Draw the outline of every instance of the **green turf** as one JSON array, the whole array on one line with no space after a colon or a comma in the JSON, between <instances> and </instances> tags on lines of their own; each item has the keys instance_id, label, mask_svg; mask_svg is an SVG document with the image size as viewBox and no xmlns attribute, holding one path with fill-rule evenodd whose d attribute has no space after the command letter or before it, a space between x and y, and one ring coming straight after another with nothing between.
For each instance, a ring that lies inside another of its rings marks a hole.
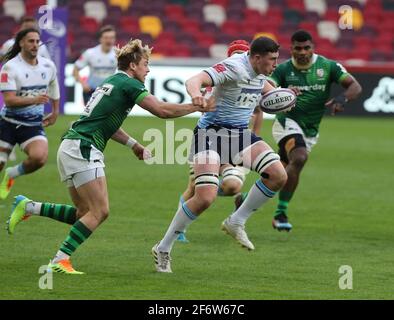
<instances>
[{"instance_id":1,"label":"green turf","mask_svg":"<svg viewBox=\"0 0 394 320\"><path fill-rule=\"evenodd\" d=\"M276 199L254 214L247 224L247 231L256 248L255 252L247 252L220 231L221 221L232 211L232 198L221 198L188 229L187 236L191 242L187 244L176 243L173 252L173 274L156 274L150 249L163 235L174 214L179 195L187 182L188 170L186 165L147 165L136 160L128 149L111 142L105 152L110 201L110 218L81 246L73 257L74 266L88 274L83 276L69 276L54 274L54 290L42 290L37 287L40 275L37 270L52 257L68 233L68 226L46 218L34 217L18 226L14 236L8 236L3 227L0 236L0 299L394 299L393 215L394 211L393 183L394 129L392 120L372 119L328 118L322 124L320 141L313 151L303 173L299 189L290 206L290 218L295 227L291 233L280 233L272 229L271 221ZM59 181L56 166L56 152L60 137L74 117L61 117L55 127L47 129L50 142L50 153L48 162L44 169L16 181L12 195L23 194L37 200L70 203L66 188ZM140 140L146 128L165 128L165 120L134 117L126 120L124 128ZM350 265L353 269L353 290L340 290L338 269L341 265ZM12 202L12 196L1 204L0 222L4 227ZM273 146L270 130L272 121L265 121L262 135ZM180 119L175 122L177 127L194 127L195 119ZM257 176L250 173L246 185L248 189Z\"/></svg>"}]
</instances>

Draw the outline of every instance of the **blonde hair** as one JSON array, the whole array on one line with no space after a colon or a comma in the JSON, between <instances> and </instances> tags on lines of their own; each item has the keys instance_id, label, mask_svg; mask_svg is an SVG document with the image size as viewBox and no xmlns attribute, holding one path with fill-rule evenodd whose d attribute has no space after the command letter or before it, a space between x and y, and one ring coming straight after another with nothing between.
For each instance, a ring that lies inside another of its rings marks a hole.
<instances>
[{"instance_id":1,"label":"blonde hair","mask_svg":"<svg viewBox=\"0 0 394 320\"><path fill-rule=\"evenodd\" d=\"M137 39L131 40L127 44L120 48L115 48L117 58L118 62L118 69L125 71L129 68L130 63L138 64L142 58L149 59L151 54L152 49L147 45L143 46L141 40Z\"/></svg>"}]
</instances>

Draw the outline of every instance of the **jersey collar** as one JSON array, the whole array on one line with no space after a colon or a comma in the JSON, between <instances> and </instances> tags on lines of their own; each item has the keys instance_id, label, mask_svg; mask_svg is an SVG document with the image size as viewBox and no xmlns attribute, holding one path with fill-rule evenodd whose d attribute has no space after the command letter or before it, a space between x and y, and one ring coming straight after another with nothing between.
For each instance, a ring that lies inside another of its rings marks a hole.
<instances>
[{"instance_id":1,"label":"jersey collar","mask_svg":"<svg viewBox=\"0 0 394 320\"><path fill-rule=\"evenodd\" d=\"M122 70L118 70L117 73L125 74L127 77L132 78L131 76L124 71Z\"/></svg>"},{"instance_id":2,"label":"jersey collar","mask_svg":"<svg viewBox=\"0 0 394 320\"><path fill-rule=\"evenodd\" d=\"M306 70L308 69L316 62L318 55L314 53L312 57L311 62L310 64L306 66L302 66L298 65L294 58L292 57L291 56L291 61L293 65L296 69L302 70Z\"/></svg>"},{"instance_id":3,"label":"jersey collar","mask_svg":"<svg viewBox=\"0 0 394 320\"><path fill-rule=\"evenodd\" d=\"M250 58L250 56L248 52L244 52L246 53L243 53L243 59L247 60L246 61L247 70L251 78L252 79L258 76L258 75L254 70L250 62L249 56Z\"/></svg>"}]
</instances>

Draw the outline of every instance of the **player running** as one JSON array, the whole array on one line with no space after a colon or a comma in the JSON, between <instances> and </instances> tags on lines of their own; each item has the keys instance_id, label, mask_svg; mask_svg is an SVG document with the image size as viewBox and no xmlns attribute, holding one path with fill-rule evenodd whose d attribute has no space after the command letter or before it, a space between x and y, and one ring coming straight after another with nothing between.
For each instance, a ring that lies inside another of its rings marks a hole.
<instances>
[{"instance_id":1,"label":"player running","mask_svg":"<svg viewBox=\"0 0 394 320\"><path fill-rule=\"evenodd\" d=\"M196 218L212 204L216 197L219 184L219 172L221 164L229 163L244 166L259 173L261 177L251 188L247 197L241 206L222 223L222 229L248 250L254 250L254 246L250 241L245 231L245 223L252 213L273 197L276 193L285 183L287 178L286 172L280 161L280 157L263 141L248 129L249 120L262 94L275 88L266 81L266 75L270 74L275 69L278 56L279 45L270 38L261 37L253 40L249 53L234 55L194 76L186 82L187 91L191 97L194 104L202 105L206 102L201 92L202 87L214 86L217 103L217 110L213 112L207 112L201 117L195 130L194 140L191 148L190 159L193 164L195 179L195 191L193 196L178 209L163 239L152 248L156 270L160 272L171 272L170 254L174 243L179 233L184 231Z\"/></svg>"},{"instance_id":2,"label":"player running","mask_svg":"<svg viewBox=\"0 0 394 320\"><path fill-rule=\"evenodd\" d=\"M0 187L0 199L6 199L17 177L34 172L44 166L47 160L48 152L48 142L43 127L55 124L59 110L59 99L60 95L55 66L52 61L38 55L38 50L40 43L40 34L37 29L29 28L21 31L17 34L14 45L2 59L6 62L1 69L0 82L0 89L3 95L5 105L0 114L0 171L4 167L14 146L18 144L28 157L22 162L15 166L6 168ZM51 101L52 106L52 113L44 117L44 104Z\"/></svg>"},{"instance_id":3,"label":"player running","mask_svg":"<svg viewBox=\"0 0 394 320\"><path fill-rule=\"evenodd\" d=\"M94 91L104 80L115 72L117 67L116 54L115 50L116 32L113 26L108 25L102 27L99 32L99 42L100 44L92 48L87 49L79 58L75 63L73 73L75 80L81 84L83 88L83 97L85 105L86 105L91 96ZM89 76L86 82L82 80L79 74L80 70L87 66L89 67Z\"/></svg>"},{"instance_id":4,"label":"player running","mask_svg":"<svg viewBox=\"0 0 394 320\"><path fill-rule=\"evenodd\" d=\"M137 104L157 116L163 118L179 117L197 111L211 111L215 108L213 99L201 104L178 104L163 102L157 99L146 90L144 82L149 70L148 66L151 49L147 46L142 46L141 41L137 39L131 41L123 47L117 50L118 72L108 78L96 89L84 110L83 114L64 135L58 151L58 167L61 178L66 184L75 207L66 205L35 202L21 195L17 197L13 205L8 227L8 232L13 235L16 225L28 216L37 215L48 217L72 225L70 232L54 258L49 264L49 268L56 272L71 274L83 274L73 268L70 261L70 257L75 251L109 215L109 204L104 167L104 159L103 152L109 139L113 140L130 148L139 159L149 158L149 152L141 145L120 128L133 106Z\"/></svg>"},{"instance_id":5,"label":"player running","mask_svg":"<svg viewBox=\"0 0 394 320\"><path fill-rule=\"evenodd\" d=\"M272 134L279 147L279 153L286 168L288 178L287 182L279 193L279 201L272 224L275 229L290 231L292 227L288 220L288 205L294 194L298 184L301 172L307 160L312 148L317 142L319 135L319 125L328 106L332 115L343 110L347 101L355 99L359 96L362 90L360 85L354 77L339 63L314 53L314 46L312 38L308 32L301 30L294 33L291 38L292 45L291 50L292 58L278 66L271 76L272 80L279 86L298 90L301 94L297 97L296 107L288 112L278 114L272 128ZM331 85L334 81L347 89L337 97L329 99Z\"/></svg>"},{"instance_id":6,"label":"player running","mask_svg":"<svg viewBox=\"0 0 394 320\"><path fill-rule=\"evenodd\" d=\"M218 192L218 196L233 196L240 193L246 177L247 171L246 169L240 166L235 166L231 164L222 164L219 173L220 176ZM235 54L243 53L249 51L250 47L249 41L241 40L235 40L229 44L227 55L229 57ZM188 186L180 198L178 208L186 201L190 199L194 194L195 185L194 184L195 178L193 165L190 165L190 173ZM259 136L262 123L262 110L258 107L256 107L253 112L252 121L252 132L257 136ZM186 237L185 233L181 232L178 236L177 240L184 243L188 243L189 241ZM205 90L205 98L213 93L212 88L208 86Z\"/></svg>"}]
</instances>

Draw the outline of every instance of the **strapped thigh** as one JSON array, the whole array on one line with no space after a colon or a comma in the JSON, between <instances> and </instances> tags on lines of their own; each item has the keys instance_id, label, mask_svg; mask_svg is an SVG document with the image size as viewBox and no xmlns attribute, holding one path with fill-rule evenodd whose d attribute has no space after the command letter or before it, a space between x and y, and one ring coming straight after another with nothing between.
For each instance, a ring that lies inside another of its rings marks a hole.
<instances>
[{"instance_id":1,"label":"strapped thigh","mask_svg":"<svg viewBox=\"0 0 394 320\"><path fill-rule=\"evenodd\" d=\"M274 163L280 161L280 157L278 154L271 150L267 150L258 155L254 161L253 162L251 169L255 171L261 175L266 169Z\"/></svg>"}]
</instances>

